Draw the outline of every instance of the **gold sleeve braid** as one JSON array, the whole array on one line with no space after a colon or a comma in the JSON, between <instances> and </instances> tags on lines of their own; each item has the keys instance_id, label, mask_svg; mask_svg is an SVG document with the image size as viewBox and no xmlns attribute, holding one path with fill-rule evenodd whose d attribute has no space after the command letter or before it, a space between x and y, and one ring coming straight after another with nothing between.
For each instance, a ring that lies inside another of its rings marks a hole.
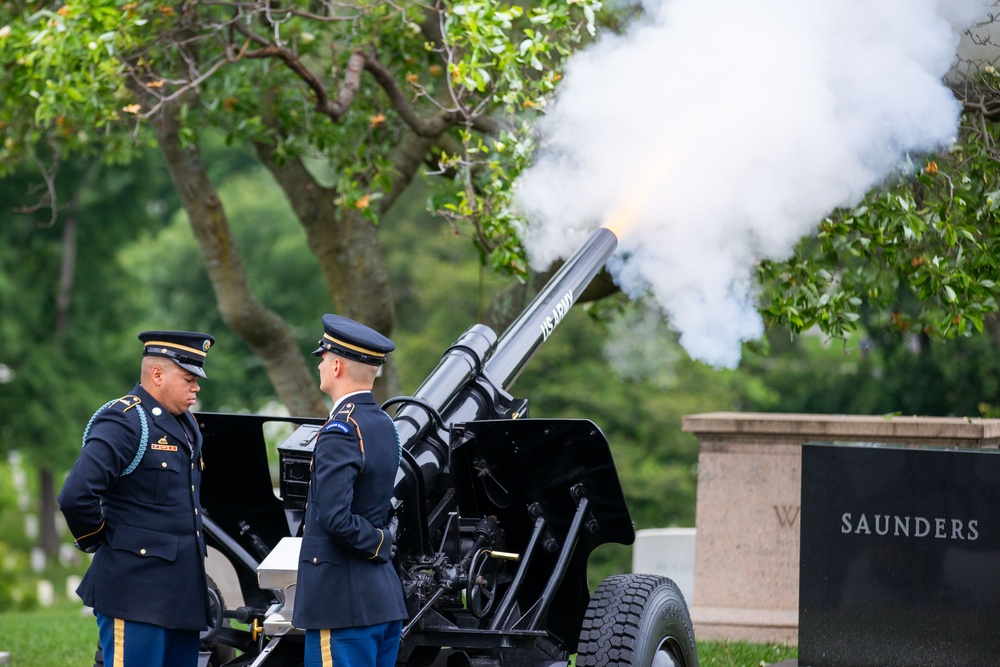
<instances>
[{"instance_id":1,"label":"gold sleeve braid","mask_svg":"<svg viewBox=\"0 0 1000 667\"><path fill-rule=\"evenodd\" d=\"M384 537L385 535L383 529L377 529L380 533L380 540L379 544L376 549L374 554L367 559L371 560L377 557L380 549L384 541Z\"/></svg>"}]
</instances>

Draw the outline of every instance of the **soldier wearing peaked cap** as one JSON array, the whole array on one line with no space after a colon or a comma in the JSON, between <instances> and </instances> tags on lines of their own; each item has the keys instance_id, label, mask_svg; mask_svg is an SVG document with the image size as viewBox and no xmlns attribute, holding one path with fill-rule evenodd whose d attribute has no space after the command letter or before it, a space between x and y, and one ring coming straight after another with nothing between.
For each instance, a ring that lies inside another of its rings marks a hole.
<instances>
[{"instance_id":1,"label":"soldier wearing peaked cap","mask_svg":"<svg viewBox=\"0 0 1000 667\"><path fill-rule=\"evenodd\" d=\"M395 345L389 338L349 318L327 314L322 318L324 333L314 354L320 357L320 389L335 401L330 417L320 431L313 451L312 473L301 543L293 621L295 626L306 630L305 667L392 667L396 662L403 620L407 618L401 583L391 562L393 531L387 525L389 505L400 460L400 443L392 419L378 406L371 391L376 375Z\"/></svg>"},{"instance_id":2,"label":"soldier wearing peaked cap","mask_svg":"<svg viewBox=\"0 0 1000 667\"><path fill-rule=\"evenodd\" d=\"M85 429L81 452L57 499L78 548L95 556L77 592L96 615L104 664L126 667L194 667L198 664L199 634L210 623L205 566L206 550L199 497L202 468L202 436L190 409L195 403L207 353L215 341L209 334L183 331L145 331L138 336L143 345L140 381L130 394L109 402L95 414Z\"/></svg>"}]
</instances>

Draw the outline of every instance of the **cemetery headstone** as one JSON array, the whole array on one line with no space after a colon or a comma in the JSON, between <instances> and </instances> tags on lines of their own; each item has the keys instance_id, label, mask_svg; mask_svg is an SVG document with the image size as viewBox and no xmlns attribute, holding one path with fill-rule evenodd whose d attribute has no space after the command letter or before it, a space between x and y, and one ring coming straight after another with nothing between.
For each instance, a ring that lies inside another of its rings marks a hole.
<instances>
[{"instance_id":1,"label":"cemetery headstone","mask_svg":"<svg viewBox=\"0 0 1000 667\"><path fill-rule=\"evenodd\" d=\"M887 667L925 665L995 666L1000 655L1000 632L996 631L1000 610L1000 577L995 576L1000 557L1000 451L921 449L896 446L818 443L802 447L799 604L799 664L803 667Z\"/></svg>"}]
</instances>

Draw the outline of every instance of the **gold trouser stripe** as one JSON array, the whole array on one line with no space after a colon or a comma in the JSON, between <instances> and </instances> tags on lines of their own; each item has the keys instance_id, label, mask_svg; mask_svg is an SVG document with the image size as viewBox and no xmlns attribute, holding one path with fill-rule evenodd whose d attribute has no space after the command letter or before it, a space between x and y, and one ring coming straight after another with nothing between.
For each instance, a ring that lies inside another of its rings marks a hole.
<instances>
[{"instance_id":1,"label":"gold trouser stripe","mask_svg":"<svg viewBox=\"0 0 1000 667\"><path fill-rule=\"evenodd\" d=\"M114 621L114 648L113 667L124 667L125 620L116 618Z\"/></svg>"},{"instance_id":2,"label":"gold trouser stripe","mask_svg":"<svg viewBox=\"0 0 1000 667\"><path fill-rule=\"evenodd\" d=\"M331 643L331 634L329 629L322 629L320 632L320 641L321 651L322 667L333 667L333 662L330 641Z\"/></svg>"}]
</instances>

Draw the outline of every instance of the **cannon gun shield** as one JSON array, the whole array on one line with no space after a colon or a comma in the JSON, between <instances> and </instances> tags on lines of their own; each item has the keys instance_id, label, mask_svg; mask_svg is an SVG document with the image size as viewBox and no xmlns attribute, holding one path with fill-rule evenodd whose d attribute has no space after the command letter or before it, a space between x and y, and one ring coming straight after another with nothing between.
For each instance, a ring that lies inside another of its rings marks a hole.
<instances>
[{"instance_id":1,"label":"cannon gun shield","mask_svg":"<svg viewBox=\"0 0 1000 667\"><path fill-rule=\"evenodd\" d=\"M590 525L583 540L589 551L607 541L630 545L636 539L608 440L594 422L582 419L521 419L517 420L484 420L457 425L453 431L451 454L452 472L462 514L473 516L493 514L507 518L506 524L527 516L526 507L533 502L542 503L554 517L572 515L575 504L567 491L577 485L583 485L590 500L590 511L596 523ZM559 525L560 532L564 532L567 526Z\"/></svg>"},{"instance_id":2,"label":"cannon gun shield","mask_svg":"<svg viewBox=\"0 0 1000 667\"><path fill-rule=\"evenodd\" d=\"M597 425L588 420L564 419L479 420L454 427L450 463L462 516L495 516L504 528L507 550L523 554L519 567L527 570L521 586L505 604L522 610L531 623L521 620L519 624L545 628L572 648L580 631L581 621L590 598L585 570L591 552L603 543L632 544L636 537L608 441ZM529 551L533 529L538 519L544 520L547 529L539 548ZM558 574L563 546L571 550L560 581L553 585L553 573ZM495 626L514 625L509 618L500 618ZM574 520L578 518L579 528L574 532Z\"/></svg>"}]
</instances>

